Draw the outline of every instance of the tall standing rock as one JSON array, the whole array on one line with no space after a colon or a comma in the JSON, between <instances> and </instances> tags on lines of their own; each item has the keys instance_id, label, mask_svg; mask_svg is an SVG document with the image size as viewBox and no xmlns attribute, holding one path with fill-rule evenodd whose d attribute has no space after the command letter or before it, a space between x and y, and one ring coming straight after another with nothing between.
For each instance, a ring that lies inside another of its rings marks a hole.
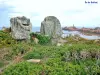
<instances>
[{"instance_id":1,"label":"tall standing rock","mask_svg":"<svg viewBox=\"0 0 100 75\"><path fill-rule=\"evenodd\" d=\"M41 22L41 29L40 30L41 34L50 36L51 38L51 40L52 44L56 44L61 37L62 35L62 30L60 22L56 17L52 16L48 16L43 20L45 21Z\"/></svg>"},{"instance_id":2,"label":"tall standing rock","mask_svg":"<svg viewBox=\"0 0 100 75\"><path fill-rule=\"evenodd\" d=\"M21 17L15 17L10 19L11 29L11 34L14 39L19 40L25 40L30 39L30 33L32 30L32 25L30 21L31 20L23 16Z\"/></svg>"}]
</instances>

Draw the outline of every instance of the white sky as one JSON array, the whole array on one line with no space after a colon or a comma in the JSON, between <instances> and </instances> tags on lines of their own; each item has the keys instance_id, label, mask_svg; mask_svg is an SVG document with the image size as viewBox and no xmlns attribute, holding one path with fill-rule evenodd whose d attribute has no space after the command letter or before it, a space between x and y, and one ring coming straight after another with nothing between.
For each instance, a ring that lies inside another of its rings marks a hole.
<instances>
[{"instance_id":1,"label":"white sky","mask_svg":"<svg viewBox=\"0 0 100 75\"><path fill-rule=\"evenodd\" d=\"M41 21L43 21L46 16L56 16L60 21L62 26L72 26L74 24L76 26L92 26L90 27L96 26L100 26L100 0L92 0L95 1L99 2L96 4L85 4L85 1L93 1L91 0L0 0L0 4L4 3L5 4L8 6L9 6L13 7L10 13L8 13L8 16L9 18L19 16L25 16L31 19L32 25L35 26L39 26L41 25Z\"/></svg>"}]
</instances>

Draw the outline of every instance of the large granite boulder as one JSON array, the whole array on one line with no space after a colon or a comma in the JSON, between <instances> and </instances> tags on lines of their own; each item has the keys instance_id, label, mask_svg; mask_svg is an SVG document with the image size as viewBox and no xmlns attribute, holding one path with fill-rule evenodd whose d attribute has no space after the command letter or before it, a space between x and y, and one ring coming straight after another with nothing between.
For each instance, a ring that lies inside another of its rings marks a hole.
<instances>
[{"instance_id":1,"label":"large granite boulder","mask_svg":"<svg viewBox=\"0 0 100 75\"><path fill-rule=\"evenodd\" d=\"M31 20L23 16L21 17L15 17L10 19L11 29L11 34L14 39L19 40L25 40L30 39L30 33L32 30L32 25L30 21Z\"/></svg>"},{"instance_id":2,"label":"large granite boulder","mask_svg":"<svg viewBox=\"0 0 100 75\"><path fill-rule=\"evenodd\" d=\"M45 21L41 22L41 29L40 30L41 34L50 36L51 38L51 40L52 44L56 44L61 37L62 35L62 30L60 22L56 17L52 16L48 16L43 20Z\"/></svg>"}]
</instances>

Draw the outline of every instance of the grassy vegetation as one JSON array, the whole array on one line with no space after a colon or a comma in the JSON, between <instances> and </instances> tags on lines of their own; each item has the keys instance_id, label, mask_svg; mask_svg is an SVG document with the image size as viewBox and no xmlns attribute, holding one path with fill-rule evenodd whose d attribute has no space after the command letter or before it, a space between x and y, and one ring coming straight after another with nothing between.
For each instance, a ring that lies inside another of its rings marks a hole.
<instances>
[{"instance_id":1,"label":"grassy vegetation","mask_svg":"<svg viewBox=\"0 0 100 75\"><path fill-rule=\"evenodd\" d=\"M31 70L29 71L28 69L27 72L25 75L32 75L28 73L31 71L33 75L43 75L39 73L42 73L43 71L44 75L71 75L71 74L74 75L96 75L100 74L100 62L99 58L97 59L96 57L92 57L92 53L90 56L85 56L88 58L82 57L84 58L80 58L80 55L77 55L82 51L86 51L90 52L91 50L91 52L95 50L95 52L98 51L96 52L100 51L100 47L96 45L95 45L91 47L91 45L85 45L81 44L81 45L79 44L75 45L73 44L72 46L66 45L61 47L51 46L52 47L48 46L45 46L41 45L43 46L38 45L34 47L32 51L24 55L26 56L22 57L26 60L26 59L30 59L31 58L36 59L38 58L42 60L41 63L37 64L37 65L32 63L28 63L29 65L33 65L32 67L33 69L28 68L30 67L26 68ZM26 71L26 69L22 67L26 67L26 64L23 65L20 63L16 64L15 63L15 66L10 66L4 71L4 75L14 75L12 74L18 75L22 75L24 71L25 73ZM18 69L19 71L19 69L23 70L19 73ZM17 68L15 67L17 66L22 66ZM15 69L14 70L16 71L13 71L13 69L14 67ZM41 67L41 71L40 69ZM18 73L16 73L17 71Z\"/></svg>"},{"instance_id":2,"label":"grassy vegetation","mask_svg":"<svg viewBox=\"0 0 100 75\"><path fill-rule=\"evenodd\" d=\"M13 65L9 65L3 72L2 75L99 75L100 73L100 41L96 42L94 41L96 40L91 40L91 41L81 38L78 37L80 36L72 36L65 38L65 40L69 41L62 46L53 46L49 44L45 45L49 42L45 42L45 44L39 43L41 44L36 45L32 43L23 42L19 42L15 41L16 43L8 46L10 47L7 54L8 56L2 60L6 59L4 60L8 61L7 57L9 57L9 61L13 61L15 56L22 55L23 57L22 56L23 61L18 63L14 63ZM29 60L27 59L41 59L41 62L39 63L30 63L25 60ZM9 38L11 42L14 39ZM4 46L7 48L9 48L6 45ZM4 34L7 34L5 33L1 32ZM0 64L2 65L2 61ZM23 54L20 53L24 52L23 53ZM42 38L41 39L42 41Z\"/></svg>"},{"instance_id":3,"label":"grassy vegetation","mask_svg":"<svg viewBox=\"0 0 100 75\"><path fill-rule=\"evenodd\" d=\"M8 47L6 46L10 46L14 44L15 44L15 40L11 37L10 33L5 32L1 31L0 32L0 48L5 46Z\"/></svg>"},{"instance_id":4,"label":"grassy vegetation","mask_svg":"<svg viewBox=\"0 0 100 75\"><path fill-rule=\"evenodd\" d=\"M5 68L5 73L4 71L3 75L39 75L40 74L42 70L42 66L39 64L33 64L26 62L22 62L20 63L19 63L15 65L13 65L9 67L6 69Z\"/></svg>"},{"instance_id":5,"label":"grassy vegetation","mask_svg":"<svg viewBox=\"0 0 100 75\"><path fill-rule=\"evenodd\" d=\"M0 68L4 66L4 62L2 61L0 61Z\"/></svg>"}]
</instances>

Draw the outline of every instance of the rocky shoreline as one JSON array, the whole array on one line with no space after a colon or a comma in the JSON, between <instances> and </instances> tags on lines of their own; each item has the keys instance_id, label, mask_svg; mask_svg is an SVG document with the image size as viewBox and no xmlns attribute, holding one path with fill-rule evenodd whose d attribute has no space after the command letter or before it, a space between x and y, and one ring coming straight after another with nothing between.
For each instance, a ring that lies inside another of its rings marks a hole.
<instances>
[{"instance_id":1,"label":"rocky shoreline","mask_svg":"<svg viewBox=\"0 0 100 75\"><path fill-rule=\"evenodd\" d=\"M96 34L100 34L100 27L92 28L84 28L86 27L81 28L77 28L74 26L70 27L66 27L62 28L63 30L74 31L78 31L83 32Z\"/></svg>"}]
</instances>

